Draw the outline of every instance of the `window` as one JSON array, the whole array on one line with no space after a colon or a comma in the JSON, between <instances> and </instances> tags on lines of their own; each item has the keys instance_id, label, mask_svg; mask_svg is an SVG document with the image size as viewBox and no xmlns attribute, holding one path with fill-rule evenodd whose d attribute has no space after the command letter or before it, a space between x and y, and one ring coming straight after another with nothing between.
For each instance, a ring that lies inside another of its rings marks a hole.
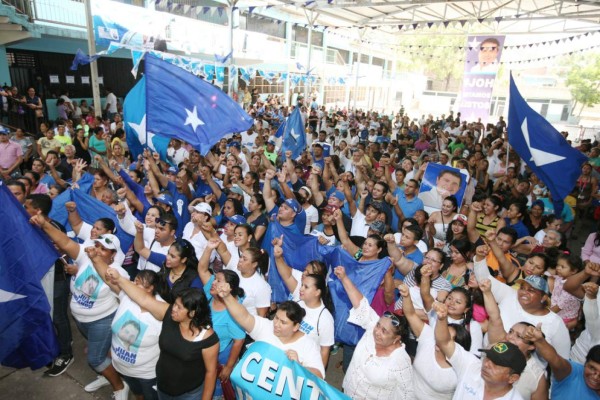
<instances>
[{"instance_id":1,"label":"window","mask_svg":"<svg viewBox=\"0 0 600 400\"><path fill-rule=\"evenodd\" d=\"M324 104L339 103L345 103L346 87L344 86L324 86Z\"/></svg>"}]
</instances>

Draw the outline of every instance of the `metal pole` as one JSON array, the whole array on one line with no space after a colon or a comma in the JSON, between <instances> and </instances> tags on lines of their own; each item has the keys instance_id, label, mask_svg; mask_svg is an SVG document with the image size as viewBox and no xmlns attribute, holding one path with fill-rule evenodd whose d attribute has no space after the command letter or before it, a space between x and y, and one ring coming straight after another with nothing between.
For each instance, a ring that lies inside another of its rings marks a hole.
<instances>
[{"instance_id":1,"label":"metal pole","mask_svg":"<svg viewBox=\"0 0 600 400\"><path fill-rule=\"evenodd\" d=\"M229 51L231 52L231 56L227 65L230 66L234 65L234 55L233 53L234 49L233 45L234 29L234 7L238 0L228 1L229 5L228 13L229 25ZM228 95L232 98L237 86L237 75L233 78L231 74L231 67L229 69Z\"/></svg>"},{"instance_id":2,"label":"metal pole","mask_svg":"<svg viewBox=\"0 0 600 400\"><path fill-rule=\"evenodd\" d=\"M94 112L96 116L102 116L102 107L98 79L98 75L97 62L90 62L90 80L92 88ZM96 50L94 32L92 15L91 10L91 0L84 0L85 5L88 48L88 52L90 56L96 54Z\"/></svg>"},{"instance_id":3,"label":"metal pole","mask_svg":"<svg viewBox=\"0 0 600 400\"><path fill-rule=\"evenodd\" d=\"M311 68L312 48L312 30L313 32L312 17L313 13L311 10L307 17L309 23L308 38L308 51L306 71L306 82L304 86L304 94L305 104L310 104L309 98L310 90L310 78L308 74Z\"/></svg>"},{"instance_id":4,"label":"metal pole","mask_svg":"<svg viewBox=\"0 0 600 400\"><path fill-rule=\"evenodd\" d=\"M357 104L358 86L359 72L360 62L362 55L362 37L359 44L359 51L357 59L355 81L354 89L353 102L353 109L356 110Z\"/></svg>"}]
</instances>

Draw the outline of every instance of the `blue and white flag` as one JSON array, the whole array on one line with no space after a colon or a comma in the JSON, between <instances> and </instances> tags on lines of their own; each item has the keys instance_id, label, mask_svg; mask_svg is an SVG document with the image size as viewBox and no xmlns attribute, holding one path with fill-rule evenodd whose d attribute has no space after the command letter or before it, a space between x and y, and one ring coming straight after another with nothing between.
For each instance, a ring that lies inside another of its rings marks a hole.
<instances>
[{"instance_id":1,"label":"blue and white flag","mask_svg":"<svg viewBox=\"0 0 600 400\"><path fill-rule=\"evenodd\" d=\"M274 136L277 138L281 138L283 135L285 130L285 126L287 122L287 120L283 122L279 125L279 126Z\"/></svg>"},{"instance_id":2,"label":"blue and white flag","mask_svg":"<svg viewBox=\"0 0 600 400\"><path fill-rule=\"evenodd\" d=\"M289 117L286 123L283 135L282 150L283 155L288 150L292 151L292 159L298 158L306 148L306 138L304 125L299 107L296 107Z\"/></svg>"},{"instance_id":3,"label":"blue and white flag","mask_svg":"<svg viewBox=\"0 0 600 400\"><path fill-rule=\"evenodd\" d=\"M147 131L146 96L146 78L144 75L140 80L130 91L127 95L124 101L124 126L126 133L126 140L131 153L135 159L147 148L154 152L157 152L160 156L161 160L167 160L167 149L170 142L170 138L155 134Z\"/></svg>"},{"instance_id":4,"label":"blue and white flag","mask_svg":"<svg viewBox=\"0 0 600 400\"><path fill-rule=\"evenodd\" d=\"M4 184L0 184L0 223L2 227L0 231L0 336L1 340L0 351L0 364L10 367L38 369L52 361L59 353L58 343L51 318L49 301L41 285L41 279L49 270L59 256L54 247L47 237L29 223L29 216Z\"/></svg>"},{"instance_id":5,"label":"blue and white flag","mask_svg":"<svg viewBox=\"0 0 600 400\"><path fill-rule=\"evenodd\" d=\"M197 77L179 68L152 56L148 55L145 60L147 129L154 133L173 138L178 138L185 141L197 149L204 155L224 136L231 133L245 131L253 125L253 119L234 101L220 89Z\"/></svg>"},{"instance_id":6,"label":"blue and white flag","mask_svg":"<svg viewBox=\"0 0 600 400\"><path fill-rule=\"evenodd\" d=\"M70 69L72 71L76 71L80 65L86 65L97 60L97 59L101 57L101 54L93 55L88 55L84 53L81 49L78 49L75 56L71 66Z\"/></svg>"},{"instance_id":7,"label":"blue and white flag","mask_svg":"<svg viewBox=\"0 0 600 400\"><path fill-rule=\"evenodd\" d=\"M577 149L573 148L557 130L546 120L529 106L519 92L511 74L508 125L508 138L510 144L531 169L546 185L551 192L555 208L555 212L558 216L562 211L564 198L572 191L581 172L581 165L587 161L587 157Z\"/></svg>"}]
</instances>

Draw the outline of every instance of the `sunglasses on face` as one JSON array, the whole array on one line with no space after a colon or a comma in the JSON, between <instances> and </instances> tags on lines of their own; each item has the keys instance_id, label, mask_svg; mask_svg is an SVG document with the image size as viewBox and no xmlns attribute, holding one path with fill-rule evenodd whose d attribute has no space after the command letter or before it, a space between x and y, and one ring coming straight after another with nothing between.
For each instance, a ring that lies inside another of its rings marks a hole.
<instances>
[{"instance_id":1,"label":"sunglasses on face","mask_svg":"<svg viewBox=\"0 0 600 400\"><path fill-rule=\"evenodd\" d=\"M400 321L398 317L396 315L389 311L385 311L382 316L386 318L390 319L391 322L393 326L397 327L400 325Z\"/></svg>"},{"instance_id":2,"label":"sunglasses on face","mask_svg":"<svg viewBox=\"0 0 600 400\"><path fill-rule=\"evenodd\" d=\"M156 218L155 221L155 223L161 227L164 227L169 224L169 222L164 220L160 218Z\"/></svg>"}]
</instances>

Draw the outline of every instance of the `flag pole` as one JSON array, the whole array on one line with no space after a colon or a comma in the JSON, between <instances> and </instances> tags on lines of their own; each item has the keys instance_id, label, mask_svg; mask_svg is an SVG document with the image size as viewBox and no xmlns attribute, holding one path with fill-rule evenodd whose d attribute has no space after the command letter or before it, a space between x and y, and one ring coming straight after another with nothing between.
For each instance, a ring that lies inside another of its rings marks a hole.
<instances>
[{"instance_id":1,"label":"flag pole","mask_svg":"<svg viewBox=\"0 0 600 400\"><path fill-rule=\"evenodd\" d=\"M102 116L102 109L98 79L98 73L97 62L90 62L90 81L92 89L94 112L95 116ZM85 6L88 49L88 54L91 56L96 54L95 38L94 34L93 21L91 10L91 0L84 0Z\"/></svg>"}]
</instances>

